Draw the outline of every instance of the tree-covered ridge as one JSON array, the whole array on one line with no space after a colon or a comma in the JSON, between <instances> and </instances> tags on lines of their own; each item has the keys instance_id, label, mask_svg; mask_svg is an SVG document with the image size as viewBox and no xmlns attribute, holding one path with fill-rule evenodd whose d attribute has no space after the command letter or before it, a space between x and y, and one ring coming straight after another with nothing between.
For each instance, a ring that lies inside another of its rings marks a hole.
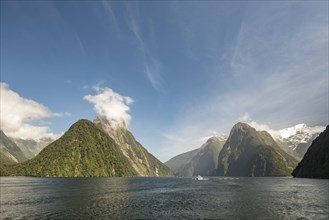
<instances>
[{"instance_id":1,"label":"tree-covered ridge","mask_svg":"<svg viewBox=\"0 0 329 220\"><path fill-rule=\"evenodd\" d=\"M218 157L218 165L217 174L221 176L289 176L292 169L297 162L295 158L282 151L270 135L266 131L259 132L245 123L238 123L231 129L230 135Z\"/></svg>"},{"instance_id":2,"label":"tree-covered ridge","mask_svg":"<svg viewBox=\"0 0 329 220\"><path fill-rule=\"evenodd\" d=\"M34 158L23 163L9 166L2 166L0 171L4 175L40 176L69 176L76 177L99 176L133 176L137 174L126 159L113 139L91 122L87 120L80 120L72 125L70 129L59 139L46 147Z\"/></svg>"}]
</instances>

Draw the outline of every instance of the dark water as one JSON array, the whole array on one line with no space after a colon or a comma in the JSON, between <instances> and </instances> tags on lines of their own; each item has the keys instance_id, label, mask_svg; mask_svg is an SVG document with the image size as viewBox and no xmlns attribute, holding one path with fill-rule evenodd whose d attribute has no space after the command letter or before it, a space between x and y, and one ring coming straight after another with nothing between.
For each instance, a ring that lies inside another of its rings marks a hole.
<instances>
[{"instance_id":1,"label":"dark water","mask_svg":"<svg viewBox=\"0 0 329 220\"><path fill-rule=\"evenodd\" d=\"M190 178L69 178L50 178L2 177L0 186L1 206L0 219L7 219L325 219L329 219L328 194L329 180L281 178L210 178L206 181L197 181Z\"/></svg>"}]
</instances>

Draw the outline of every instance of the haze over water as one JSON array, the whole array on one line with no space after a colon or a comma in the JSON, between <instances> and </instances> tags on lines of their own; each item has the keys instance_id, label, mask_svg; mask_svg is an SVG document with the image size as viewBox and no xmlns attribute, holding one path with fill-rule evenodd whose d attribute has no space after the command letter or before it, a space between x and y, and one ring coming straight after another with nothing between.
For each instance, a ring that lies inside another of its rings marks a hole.
<instances>
[{"instance_id":1,"label":"haze over water","mask_svg":"<svg viewBox=\"0 0 329 220\"><path fill-rule=\"evenodd\" d=\"M145 177L113 178L39 178L17 177L1 177L0 187L1 193L1 219L110 219L201 219L205 218L210 219L328 219L329 215L328 206L328 193L329 180L311 179L276 178L240 178L214 177L204 181L197 181L191 178L185 178L163 177L159 178Z\"/></svg>"}]
</instances>

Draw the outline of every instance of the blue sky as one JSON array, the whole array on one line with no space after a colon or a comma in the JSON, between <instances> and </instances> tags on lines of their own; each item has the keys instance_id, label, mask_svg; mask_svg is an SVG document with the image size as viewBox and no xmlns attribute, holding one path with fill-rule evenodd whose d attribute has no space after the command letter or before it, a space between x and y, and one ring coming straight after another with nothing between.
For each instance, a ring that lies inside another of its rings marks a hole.
<instances>
[{"instance_id":1,"label":"blue sky","mask_svg":"<svg viewBox=\"0 0 329 220\"><path fill-rule=\"evenodd\" d=\"M97 113L113 111L109 116L118 117L125 121L135 136L150 152L163 161L201 145L205 138L215 134L228 134L234 123L246 119L277 129L288 127L302 122L312 126L328 124L328 1L265 1L208 1L204 2L192 1L119 1L1 1L1 129L13 135L22 135L26 138L39 138L43 135L58 134L68 129L72 123L82 118L93 120Z\"/></svg>"}]
</instances>

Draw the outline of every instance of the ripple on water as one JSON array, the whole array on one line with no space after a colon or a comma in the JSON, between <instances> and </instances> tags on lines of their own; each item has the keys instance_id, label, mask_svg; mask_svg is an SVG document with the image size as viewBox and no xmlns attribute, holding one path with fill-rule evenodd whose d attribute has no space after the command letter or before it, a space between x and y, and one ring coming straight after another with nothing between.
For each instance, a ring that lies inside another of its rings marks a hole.
<instances>
[{"instance_id":1,"label":"ripple on water","mask_svg":"<svg viewBox=\"0 0 329 220\"><path fill-rule=\"evenodd\" d=\"M328 212L327 208L328 200L327 182L290 179L286 178L211 178L207 181L196 181L190 178L84 178L76 179L72 178L54 179L33 178L14 180L3 178L1 185L1 219L131 219L219 219L278 219L328 219ZM30 182L34 183L29 186Z\"/></svg>"}]
</instances>

